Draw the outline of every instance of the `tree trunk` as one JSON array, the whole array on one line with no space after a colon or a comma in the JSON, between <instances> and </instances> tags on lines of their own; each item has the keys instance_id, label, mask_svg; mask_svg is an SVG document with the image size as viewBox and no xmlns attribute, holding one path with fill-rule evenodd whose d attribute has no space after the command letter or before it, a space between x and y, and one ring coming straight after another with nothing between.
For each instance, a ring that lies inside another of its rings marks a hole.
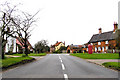
<instances>
[{"instance_id":1,"label":"tree trunk","mask_svg":"<svg viewBox=\"0 0 120 80\"><path fill-rule=\"evenodd\" d=\"M26 36L27 38L27 33L25 33L25 55L28 56L28 48L27 43L27 39Z\"/></svg>"},{"instance_id":2,"label":"tree trunk","mask_svg":"<svg viewBox=\"0 0 120 80\"><path fill-rule=\"evenodd\" d=\"M2 56L1 54L3 60L4 58L5 60L5 45L7 44L2 44Z\"/></svg>"},{"instance_id":3,"label":"tree trunk","mask_svg":"<svg viewBox=\"0 0 120 80\"><path fill-rule=\"evenodd\" d=\"M5 59L4 51L2 49L2 59Z\"/></svg>"},{"instance_id":4,"label":"tree trunk","mask_svg":"<svg viewBox=\"0 0 120 80\"><path fill-rule=\"evenodd\" d=\"M2 39L0 35L0 59L2 59Z\"/></svg>"},{"instance_id":5,"label":"tree trunk","mask_svg":"<svg viewBox=\"0 0 120 80\"><path fill-rule=\"evenodd\" d=\"M6 41L2 39L2 45L1 46L2 50L1 48L2 52L1 50L2 54L1 56L3 60L4 58L5 60L5 47L7 42Z\"/></svg>"}]
</instances>

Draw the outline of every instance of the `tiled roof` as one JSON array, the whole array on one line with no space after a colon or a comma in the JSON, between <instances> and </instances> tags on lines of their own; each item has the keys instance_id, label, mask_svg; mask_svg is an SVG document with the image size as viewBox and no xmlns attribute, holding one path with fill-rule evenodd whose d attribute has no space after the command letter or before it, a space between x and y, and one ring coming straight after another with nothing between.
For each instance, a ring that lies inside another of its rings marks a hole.
<instances>
[{"instance_id":1,"label":"tiled roof","mask_svg":"<svg viewBox=\"0 0 120 80\"><path fill-rule=\"evenodd\" d=\"M69 45L70 49L77 48L77 49L82 47L82 45Z\"/></svg>"},{"instance_id":2,"label":"tiled roof","mask_svg":"<svg viewBox=\"0 0 120 80\"><path fill-rule=\"evenodd\" d=\"M110 32L106 32L99 34L97 34L93 35L89 42L89 43L102 41L110 40L114 40L115 38L115 33L114 35L113 31L108 31Z\"/></svg>"},{"instance_id":3,"label":"tiled roof","mask_svg":"<svg viewBox=\"0 0 120 80\"><path fill-rule=\"evenodd\" d=\"M23 38L18 37L16 38L17 42L15 43L19 44L21 47L25 48L24 47L25 42ZM27 43L30 48L33 48L28 40L27 39ZM22 45L20 45L20 44L21 44Z\"/></svg>"},{"instance_id":4,"label":"tiled roof","mask_svg":"<svg viewBox=\"0 0 120 80\"><path fill-rule=\"evenodd\" d=\"M54 45L57 46L61 43L63 42L59 42Z\"/></svg>"}]
</instances>

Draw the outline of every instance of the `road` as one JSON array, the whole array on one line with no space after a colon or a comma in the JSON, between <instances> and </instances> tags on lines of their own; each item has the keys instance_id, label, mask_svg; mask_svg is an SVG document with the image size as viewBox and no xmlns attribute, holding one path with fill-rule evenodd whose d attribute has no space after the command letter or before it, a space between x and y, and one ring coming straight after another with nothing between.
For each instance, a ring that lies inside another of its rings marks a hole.
<instances>
[{"instance_id":1,"label":"road","mask_svg":"<svg viewBox=\"0 0 120 80\"><path fill-rule=\"evenodd\" d=\"M32 79L37 78L53 78L59 80L57 79L68 80L72 80L74 78L78 79L82 78L82 80L86 78L87 80L87 78L91 78L93 80L92 78L105 78L101 80L107 80L107 78L109 78L108 80L113 80L113 78L117 78L118 76L118 72L111 70L95 64L91 63L88 62L83 59L77 57L71 56L67 54L47 54L49 55L42 57L44 58L38 58L37 61L32 62L27 64L22 65L13 69L11 69L2 73L2 77L5 78L34 78Z\"/></svg>"}]
</instances>

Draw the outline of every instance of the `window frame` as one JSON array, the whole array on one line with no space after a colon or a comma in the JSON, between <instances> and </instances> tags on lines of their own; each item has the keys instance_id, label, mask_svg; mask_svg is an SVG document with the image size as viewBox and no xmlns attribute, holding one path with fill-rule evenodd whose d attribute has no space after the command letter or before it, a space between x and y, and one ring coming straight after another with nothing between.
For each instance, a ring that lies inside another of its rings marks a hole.
<instances>
[{"instance_id":1,"label":"window frame","mask_svg":"<svg viewBox=\"0 0 120 80\"><path fill-rule=\"evenodd\" d=\"M109 41L105 41L105 44L109 44Z\"/></svg>"},{"instance_id":2,"label":"window frame","mask_svg":"<svg viewBox=\"0 0 120 80\"><path fill-rule=\"evenodd\" d=\"M101 42L98 42L98 45L101 45Z\"/></svg>"}]
</instances>

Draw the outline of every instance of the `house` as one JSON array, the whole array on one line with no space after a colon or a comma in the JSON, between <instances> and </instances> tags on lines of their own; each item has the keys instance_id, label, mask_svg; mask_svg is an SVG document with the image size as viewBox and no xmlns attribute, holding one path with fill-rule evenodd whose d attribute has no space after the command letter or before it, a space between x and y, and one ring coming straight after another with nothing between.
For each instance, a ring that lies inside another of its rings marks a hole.
<instances>
[{"instance_id":1,"label":"house","mask_svg":"<svg viewBox=\"0 0 120 80\"><path fill-rule=\"evenodd\" d=\"M50 53L56 52L55 51L55 45L51 45L50 49Z\"/></svg>"},{"instance_id":2,"label":"house","mask_svg":"<svg viewBox=\"0 0 120 80\"><path fill-rule=\"evenodd\" d=\"M82 52L85 51L83 52L88 53L88 43L86 43L82 45Z\"/></svg>"},{"instance_id":3,"label":"house","mask_svg":"<svg viewBox=\"0 0 120 80\"><path fill-rule=\"evenodd\" d=\"M102 34L102 28L99 28L99 33L98 34L94 34L91 38L88 43L92 45L93 47L93 52L98 53L105 53L109 51L110 52L111 52L115 53L116 51L116 46L115 33L116 29L117 31L118 25L115 21L114 26L114 27L113 31L103 32Z\"/></svg>"},{"instance_id":4,"label":"house","mask_svg":"<svg viewBox=\"0 0 120 80\"><path fill-rule=\"evenodd\" d=\"M5 48L5 53L16 53L16 39L12 37L9 37L7 40L7 42Z\"/></svg>"},{"instance_id":5,"label":"house","mask_svg":"<svg viewBox=\"0 0 120 80\"><path fill-rule=\"evenodd\" d=\"M5 53L23 53L25 48L24 45L25 42L22 38L18 37L17 38L9 37L6 44ZM32 52L33 50L33 48L27 39L28 50Z\"/></svg>"},{"instance_id":6,"label":"house","mask_svg":"<svg viewBox=\"0 0 120 80\"><path fill-rule=\"evenodd\" d=\"M25 46L24 48L25 43L24 39L19 37L17 37L16 40L16 52L19 53L23 53L25 50ZM27 39L28 51L33 52L33 48L28 40Z\"/></svg>"},{"instance_id":7,"label":"house","mask_svg":"<svg viewBox=\"0 0 120 80\"><path fill-rule=\"evenodd\" d=\"M61 46L65 46L65 41L64 43L62 42L58 42L58 41L53 45L51 45L50 50L51 53L60 49Z\"/></svg>"},{"instance_id":8,"label":"house","mask_svg":"<svg viewBox=\"0 0 120 80\"><path fill-rule=\"evenodd\" d=\"M72 45L68 45L67 49L67 53L81 53L82 51L82 45L76 45L70 44Z\"/></svg>"}]
</instances>

